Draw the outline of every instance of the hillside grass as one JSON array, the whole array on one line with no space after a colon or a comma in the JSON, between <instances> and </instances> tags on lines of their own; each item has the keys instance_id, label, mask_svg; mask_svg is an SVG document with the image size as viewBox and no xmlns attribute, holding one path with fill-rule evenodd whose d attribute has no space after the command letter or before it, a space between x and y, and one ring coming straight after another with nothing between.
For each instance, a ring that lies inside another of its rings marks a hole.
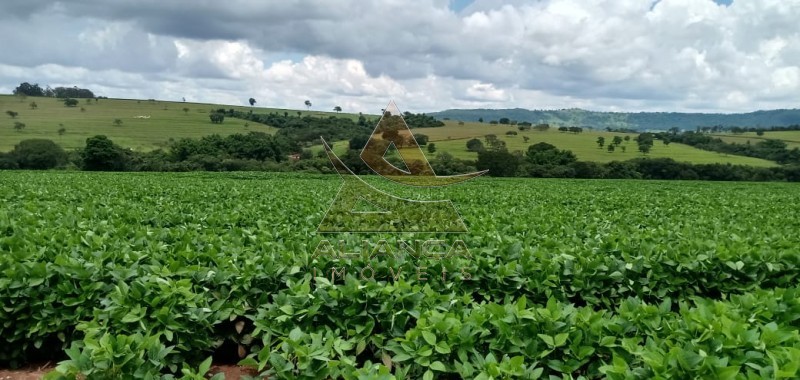
<instances>
[{"instance_id":1,"label":"hillside grass","mask_svg":"<svg viewBox=\"0 0 800 380\"><path fill-rule=\"evenodd\" d=\"M800 131L765 131L763 136L759 136L754 132L749 132L741 134L713 134L712 136L717 137L728 143L746 144L748 140L752 144L762 141L773 139L784 141L789 149L800 148Z\"/></svg>"},{"instance_id":2,"label":"hillside grass","mask_svg":"<svg viewBox=\"0 0 800 380\"><path fill-rule=\"evenodd\" d=\"M509 151L519 150L525 152L529 146L543 141L562 149L572 150L581 161L606 162L627 160L639 157L671 158L677 161L696 164L717 163L728 163L764 167L777 166L774 162L755 158L723 154L697 149L688 145L672 143L667 146L657 140L649 154L645 155L639 152L635 139L638 134L630 134L591 130L586 130L579 134L560 132L552 128L547 131L519 131L516 126L494 125L483 123L465 123L459 126L457 122L448 121L444 127L414 129L415 133L428 135L431 142L436 144L436 152L447 152L459 159L476 159L478 154L466 150L466 142L473 137L483 140L484 135L495 134L500 139L506 142ZM626 147L624 154L619 147L613 153L609 153L605 147L599 148L596 141L601 136L605 138L606 145L612 142L614 135L624 137L628 135L632 139L620 145ZM507 131L515 131L518 135L506 136ZM524 142L524 136L529 137L529 142Z\"/></svg>"},{"instance_id":3,"label":"hillside grass","mask_svg":"<svg viewBox=\"0 0 800 380\"><path fill-rule=\"evenodd\" d=\"M0 151L8 152L24 139L42 138L52 140L66 149L82 148L87 138L97 135L105 135L121 146L138 151L147 151L166 147L170 139L195 138L215 134L224 136L236 133L247 133L251 131L274 133L277 129L260 123L227 117L222 124L211 124L208 113L219 108L268 113L272 112L307 115L328 117L334 115L358 119L358 114L336 114L332 112L304 111L269 108L217 105L213 104L142 100L110 99L91 100L81 99L77 107L65 107L63 102L55 98L29 97L23 99L9 95L0 95ZM26 126L21 132L13 128L15 122L23 122ZM5 112L10 110L20 113L14 120ZM58 131L62 127L67 130L63 136L59 136ZM115 118L123 121L119 127L114 124ZM38 108L30 109L30 102L35 102ZM150 115L149 119L136 118Z\"/></svg>"}]
</instances>

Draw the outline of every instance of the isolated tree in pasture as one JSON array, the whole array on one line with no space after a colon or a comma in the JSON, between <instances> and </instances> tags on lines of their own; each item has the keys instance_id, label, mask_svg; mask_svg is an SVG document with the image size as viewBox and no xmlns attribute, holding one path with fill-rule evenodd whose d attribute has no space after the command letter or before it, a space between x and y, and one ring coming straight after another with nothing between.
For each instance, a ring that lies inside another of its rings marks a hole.
<instances>
[{"instance_id":1,"label":"isolated tree in pasture","mask_svg":"<svg viewBox=\"0 0 800 380\"><path fill-rule=\"evenodd\" d=\"M476 138L474 138L467 141L466 146L467 150L473 152L478 152L483 150L484 148L482 141Z\"/></svg>"},{"instance_id":2,"label":"isolated tree in pasture","mask_svg":"<svg viewBox=\"0 0 800 380\"><path fill-rule=\"evenodd\" d=\"M627 147L623 145L621 146L620 147L623 153L625 153L627 148Z\"/></svg>"},{"instance_id":3,"label":"isolated tree in pasture","mask_svg":"<svg viewBox=\"0 0 800 380\"><path fill-rule=\"evenodd\" d=\"M186 113L184 114L188 114L188 113L190 109L186 107L185 106L182 110Z\"/></svg>"},{"instance_id":4,"label":"isolated tree in pasture","mask_svg":"<svg viewBox=\"0 0 800 380\"><path fill-rule=\"evenodd\" d=\"M630 141L630 136L625 135L627 136L624 137L624 141Z\"/></svg>"},{"instance_id":5,"label":"isolated tree in pasture","mask_svg":"<svg viewBox=\"0 0 800 380\"><path fill-rule=\"evenodd\" d=\"M598 145L599 148L602 148L604 146L605 142L605 138L603 136L599 136L596 141Z\"/></svg>"},{"instance_id":6,"label":"isolated tree in pasture","mask_svg":"<svg viewBox=\"0 0 800 380\"><path fill-rule=\"evenodd\" d=\"M18 121L14 123L14 129L19 132L20 132L27 126L23 123Z\"/></svg>"},{"instance_id":7,"label":"isolated tree in pasture","mask_svg":"<svg viewBox=\"0 0 800 380\"><path fill-rule=\"evenodd\" d=\"M641 153L645 154L645 155L649 153L653 145L645 143L643 144L639 144L639 146L638 148Z\"/></svg>"},{"instance_id":8,"label":"isolated tree in pasture","mask_svg":"<svg viewBox=\"0 0 800 380\"><path fill-rule=\"evenodd\" d=\"M74 107L78 105L78 100L73 98L66 98L68 99L64 99L64 105L68 107Z\"/></svg>"},{"instance_id":9,"label":"isolated tree in pasture","mask_svg":"<svg viewBox=\"0 0 800 380\"><path fill-rule=\"evenodd\" d=\"M335 112L340 113L342 110L342 108L338 105L333 108L333 109Z\"/></svg>"},{"instance_id":10,"label":"isolated tree in pasture","mask_svg":"<svg viewBox=\"0 0 800 380\"><path fill-rule=\"evenodd\" d=\"M756 135L759 136L763 136L765 132L762 130L758 130L757 132L756 130Z\"/></svg>"},{"instance_id":11,"label":"isolated tree in pasture","mask_svg":"<svg viewBox=\"0 0 800 380\"><path fill-rule=\"evenodd\" d=\"M680 131L681 130L677 127L671 127L669 130L670 133L674 135L677 135Z\"/></svg>"},{"instance_id":12,"label":"isolated tree in pasture","mask_svg":"<svg viewBox=\"0 0 800 380\"><path fill-rule=\"evenodd\" d=\"M616 145L612 144L610 144L607 146L607 150L609 153L613 153L615 150Z\"/></svg>"},{"instance_id":13,"label":"isolated tree in pasture","mask_svg":"<svg viewBox=\"0 0 800 380\"><path fill-rule=\"evenodd\" d=\"M284 111L284 117L288 117L289 113L288 111Z\"/></svg>"},{"instance_id":14,"label":"isolated tree in pasture","mask_svg":"<svg viewBox=\"0 0 800 380\"><path fill-rule=\"evenodd\" d=\"M298 117L299 117L303 114L299 111L296 112Z\"/></svg>"},{"instance_id":15,"label":"isolated tree in pasture","mask_svg":"<svg viewBox=\"0 0 800 380\"><path fill-rule=\"evenodd\" d=\"M622 137L620 136L614 136L612 143L615 145L620 145L623 141Z\"/></svg>"},{"instance_id":16,"label":"isolated tree in pasture","mask_svg":"<svg viewBox=\"0 0 800 380\"><path fill-rule=\"evenodd\" d=\"M529 142L530 138L527 136L523 136L523 140L525 144L526 143Z\"/></svg>"},{"instance_id":17,"label":"isolated tree in pasture","mask_svg":"<svg viewBox=\"0 0 800 380\"><path fill-rule=\"evenodd\" d=\"M422 146L427 145L429 140L429 136L422 134L414 134L414 137L417 142L418 145Z\"/></svg>"},{"instance_id":18,"label":"isolated tree in pasture","mask_svg":"<svg viewBox=\"0 0 800 380\"><path fill-rule=\"evenodd\" d=\"M38 108L38 106L36 102L31 102L29 105L30 109L34 110Z\"/></svg>"},{"instance_id":19,"label":"isolated tree in pasture","mask_svg":"<svg viewBox=\"0 0 800 380\"><path fill-rule=\"evenodd\" d=\"M18 113L14 111L9 110L5 112L8 115L13 119L17 117L18 115Z\"/></svg>"},{"instance_id":20,"label":"isolated tree in pasture","mask_svg":"<svg viewBox=\"0 0 800 380\"><path fill-rule=\"evenodd\" d=\"M224 116L222 113L216 112L211 114L210 113L209 117L212 123L217 124L221 124L224 120Z\"/></svg>"},{"instance_id":21,"label":"isolated tree in pasture","mask_svg":"<svg viewBox=\"0 0 800 380\"><path fill-rule=\"evenodd\" d=\"M80 110L80 112L86 112L86 109L83 107L81 107Z\"/></svg>"},{"instance_id":22,"label":"isolated tree in pasture","mask_svg":"<svg viewBox=\"0 0 800 380\"><path fill-rule=\"evenodd\" d=\"M123 123L123 121L121 119L117 118L115 120L114 118L113 124L118 127L122 125Z\"/></svg>"},{"instance_id":23,"label":"isolated tree in pasture","mask_svg":"<svg viewBox=\"0 0 800 380\"><path fill-rule=\"evenodd\" d=\"M427 145L427 151L430 153L434 153L436 152L436 148L435 143L431 143Z\"/></svg>"},{"instance_id":24,"label":"isolated tree in pasture","mask_svg":"<svg viewBox=\"0 0 800 380\"><path fill-rule=\"evenodd\" d=\"M671 143L671 139L670 138L665 136L666 137L663 137L662 141L665 146L667 146Z\"/></svg>"},{"instance_id":25,"label":"isolated tree in pasture","mask_svg":"<svg viewBox=\"0 0 800 380\"><path fill-rule=\"evenodd\" d=\"M493 134L490 134L485 136L486 145L487 145L490 150L494 150L495 151L499 150L503 150L507 147L505 141L500 140L497 136Z\"/></svg>"},{"instance_id":26,"label":"isolated tree in pasture","mask_svg":"<svg viewBox=\"0 0 800 380\"><path fill-rule=\"evenodd\" d=\"M306 99L304 103L308 110L309 109L310 111L310 108L312 105L311 101Z\"/></svg>"},{"instance_id":27,"label":"isolated tree in pasture","mask_svg":"<svg viewBox=\"0 0 800 380\"><path fill-rule=\"evenodd\" d=\"M482 117L478 119L479 124L480 123L483 123L484 121L484 120Z\"/></svg>"},{"instance_id":28,"label":"isolated tree in pasture","mask_svg":"<svg viewBox=\"0 0 800 380\"><path fill-rule=\"evenodd\" d=\"M59 136L63 136L66 132L66 129L60 124L61 127L59 128L57 132Z\"/></svg>"},{"instance_id":29,"label":"isolated tree in pasture","mask_svg":"<svg viewBox=\"0 0 800 380\"><path fill-rule=\"evenodd\" d=\"M249 102L250 106L254 106L255 103L256 105L256 101L253 97L249 98Z\"/></svg>"},{"instance_id":30,"label":"isolated tree in pasture","mask_svg":"<svg viewBox=\"0 0 800 380\"><path fill-rule=\"evenodd\" d=\"M92 98L87 98L86 100L86 104L91 104Z\"/></svg>"}]
</instances>

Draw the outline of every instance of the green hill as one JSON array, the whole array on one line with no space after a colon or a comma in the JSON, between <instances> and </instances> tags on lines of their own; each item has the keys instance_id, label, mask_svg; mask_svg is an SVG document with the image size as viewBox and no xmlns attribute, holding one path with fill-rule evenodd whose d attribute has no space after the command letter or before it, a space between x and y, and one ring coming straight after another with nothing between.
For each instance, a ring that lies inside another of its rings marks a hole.
<instances>
[{"instance_id":1,"label":"green hill","mask_svg":"<svg viewBox=\"0 0 800 380\"><path fill-rule=\"evenodd\" d=\"M227 117L222 124L211 124L208 113L219 108L242 110L251 110L258 113L272 112L309 115L338 115L332 112L303 111L267 108L146 100L102 99L97 101L82 99L76 107L66 107L63 102L55 98L37 97L20 98L8 95L0 95L0 151L9 151L21 140L36 138L50 139L67 149L84 147L86 138L96 135L106 135L119 145L139 151L148 151L164 147L170 139L195 138L212 134L227 135L252 131L274 133L276 129L262 124ZM25 128L19 131L13 127L16 122L25 123ZM19 114L16 118L11 118L5 111L13 111ZM341 117L358 118L353 114L337 114ZM36 109L31 109L30 102L36 102ZM115 119L119 119L122 123L115 126ZM66 131L61 136L58 131L62 128Z\"/></svg>"},{"instance_id":2,"label":"green hill","mask_svg":"<svg viewBox=\"0 0 800 380\"><path fill-rule=\"evenodd\" d=\"M279 114L346 117L356 119L357 114L295 110L147 100L102 99L98 101L82 99L77 107L66 107L59 99L29 97L25 99L7 95L0 98L0 151L10 151L20 140L36 138L51 139L68 150L83 147L87 138L99 134L105 135L121 146L139 151L147 151L165 147L171 139L196 138L212 134L227 135L252 131L274 133L277 129L269 125L227 117L222 124L212 124L208 113L220 108L267 113L275 112ZM552 128L547 131L518 131L515 126L468 122L461 125L454 121L447 121L444 127L414 129L415 133L427 134L437 148L437 152L447 152L458 158L475 159L477 154L466 150L466 140L494 134L506 142L509 150L525 151L528 146L543 141L574 152L580 160L602 162L642 157L634 141L624 142L625 152L619 149L611 153L597 146L596 138L603 135L608 143L617 135L625 137L624 133L613 133L589 129L579 134L559 132ZM678 161L694 163L720 163L743 164L763 167L776 165L769 161L746 157L719 154L676 143L665 146L658 142L648 157L671 157ZM796 132L767 132L767 137L786 137L788 144L797 144L800 139ZM762 137L745 134L724 136L739 142ZM337 141L334 148L339 152L346 150L347 141ZM25 123L25 128L19 131L13 127L16 122ZM4 112L11 110L20 114L13 119ZM507 131L516 131L518 135L508 136ZM30 102L36 102L37 108L31 109ZM65 131L62 136L58 132L62 127ZM115 124L116 119L121 121L120 125Z\"/></svg>"},{"instance_id":3,"label":"green hill","mask_svg":"<svg viewBox=\"0 0 800 380\"><path fill-rule=\"evenodd\" d=\"M457 122L447 121L445 127L415 129L414 132L428 135L431 142L436 144L437 152L448 152L457 158L468 159L475 159L477 154L466 150L466 142L472 138L482 138L486 135L493 134L505 141L510 151L519 150L524 152L528 146L540 142L546 142L562 149L572 150L577 156L579 160L599 162L621 161L645 156L638 152L634 134L616 133L601 131L587 131L577 134L557 131L552 128L546 131L518 131L516 127L504 125L492 125L484 123L465 123L459 126ZM647 156L659 158L664 157L671 158L677 161L699 164L704 163L729 163L764 167L775 166L774 162L755 158L722 154L698 149L687 145L674 143L667 145L657 142ZM610 143L614 136L625 137L627 134L632 139L621 144L626 150L618 149L611 153L597 145L597 139L601 136L605 138L606 144ZM517 135L505 135L510 131L515 131ZM528 137L527 143L523 137Z\"/></svg>"},{"instance_id":4,"label":"green hill","mask_svg":"<svg viewBox=\"0 0 800 380\"><path fill-rule=\"evenodd\" d=\"M600 112L577 109L547 110L531 110L519 108L513 109L453 109L429 114L440 119L447 119L478 122L481 117L485 122L506 118L520 122L543 123L559 126L587 126L595 129L616 128L627 128L637 130L667 130L674 127L686 130L694 130L697 126L754 127L764 127L796 125L800 124L800 109L783 109L733 114L709 113L647 112L630 113L626 112Z\"/></svg>"}]
</instances>

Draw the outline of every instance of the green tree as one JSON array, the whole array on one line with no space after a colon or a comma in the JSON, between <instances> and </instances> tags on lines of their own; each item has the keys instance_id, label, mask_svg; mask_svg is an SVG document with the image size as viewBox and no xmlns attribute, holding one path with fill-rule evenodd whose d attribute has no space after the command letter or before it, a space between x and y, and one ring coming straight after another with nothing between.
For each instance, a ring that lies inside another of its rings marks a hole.
<instances>
[{"instance_id":1,"label":"green tree","mask_svg":"<svg viewBox=\"0 0 800 380\"><path fill-rule=\"evenodd\" d=\"M487 144L488 149L493 150L501 150L506 149L506 145L505 141L499 139L495 134L490 134L485 136L486 146Z\"/></svg>"},{"instance_id":2,"label":"green tree","mask_svg":"<svg viewBox=\"0 0 800 380\"><path fill-rule=\"evenodd\" d=\"M652 144L648 144L644 143L646 144L639 144L638 148L641 153L645 154L645 155L649 153L652 147Z\"/></svg>"},{"instance_id":3,"label":"green tree","mask_svg":"<svg viewBox=\"0 0 800 380\"><path fill-rule=\"evenodd\" d=\"M123 123L123 121L121 119L117 118L115 120L114 118L113 124L118 127L122 125Z\"/></svg>"},{"instance_id":4,"label":"green tree","mask_svg":"<svg viewBox=\"0 0 800 380\"><path fill-rule=\"evenodd\" d=\"M414 134L414 137L417 142L417 143L419 146L423 146L427 145L429 141L429 137L427 135L421 134Z\"/></svg>"},{"instance_id":5,"label":"green tree","mask_svg":"<svg viewBox=\"0 0 800 380\"><path fill-rule=\"evenodd\" d=\"M609 153L613 153L615 150L616 145L612 144L610 144L607 146L607 150Z\"/></svg>"},{"instance_id":6,"label":"green tree","mask_svg":"<svg viewBox=\"0 0 800 380\"><path fill-rule=\"evenodd\" d=\"M185 106L182 110L188 115L188 113L190 109L186 107Z\"/></svg>"},{"instance_id":7,"label":"green tree","mask_svg":"<svg viewBox=\"0 0 800 380\"><path fill-rule=\"evenodd\" d=\"M126 164L125 155L121 149L105 136L99 135L87 139L85 147L82 153L83 169L91 171L112 171L123 170Z\"/></svg>"},{"instance_id":8,"label":"green tree","mask_svg":"<svg viewBox=\"0 0 800 380\"><path fill-rule=\"evenodd\" d=\"M18 115L18 113L14 111L9 110L5 112L8 115L13 119L17 117Z\"/></svg>"},{"instance_id":9,"label":"green tree","mask_svg":"<svg viewBox=\"0 0 800 380\"><path fill-rule=\"evenodd\" d=\"M630 139L631 139L629 135L627 135L624 137L624 141L630 141Z\"/></svg>"},{"instance_id":10,"label":"green tree","mask_svg":"<svg viewBox=\"0 0 800 380\"><path fill-rule=\"evenodd\" d=\"M304 103L308 110L310 110L310 108L312 105L311 101L309 100L305 100Z\"/></svg>"},{"instance_id":11,"label":"green tree","mask_svg":"<svg viewBox=\"0 0 800 380\"><path fill-rule=\"evenodd\" d=\"M29 107L33 110L37 109L38 107L37 103L35 102L31 102L29 105Z\"/></svg>"},{"instance_id":12,"label":"green tree","mask_svg":"<svg viewBox=\"0 0 800 380\"><path fill-rule=\"evenodd\" d=\"M553 145L543 142L541 142L536 144L529 146L526 152L526 160L533 165L567 165L577 161L577 158L571 150L560 150Z\"/></svg>"},{"instance_id":13,"label":"green tree","mask_svg":"<svg viewBox=\"0 0 800 380\"><path fill-rule=\"evenodd\" d=\"M436 152L436 148L435 143L431 143L427 145L427 151L430 153L434 153Z\"/></svg>"},{"instance_id":14,"label":"green tree","mask_svg":"<svg viewBox=\"0 0 800 380\"><path fill-rule=\"evenodd\" d=\"M520 158L504 149L499 150L483 150L478 152L478 158L476 162L476 166L478 170L489 170L489 175L497 177L510 177L515 175L520 162Z\"/></svg>"},{"instance_id":15,"label":"green tree","mask_svg":"<svg viewBox=\"0 0 800 380\"><path fill-rule=\"evenodd\" d=\"M500 118L498 121L499 124L506 125L510 124L510 122L509 118L503 117L504 118Z\"/></svg>"},{"instance_id":16,"label":"green tree","mask_svg":"<svg viewBox=\"0 0 800 380\"><path fill-rule=\"evenodd\" d=\"M604 146L605 142L605 138L601 136L599 137L598 137L596 141L597 143L599 148L602 148Z\"/></svg>"},{"instance_id":17,"label":"green tree","mask_svg":"<svg viewBox=\"0 0 800 380\"><path fill-rule=\"evenodd\" d=\"M57 132L59 136L63 136L66 132L66 129L60 124L61 127L59 128Z\"/></svg>"},{"instance_id":18,"label":"green tree","mask_svg":"<svg viewBox=\"0 0 800 380\"><path fill-rule=\"evenodd\" d=\"M20 132L26 127L25 123L19 122L18 121L14 123L14 129L19 132Z\"/></svg>"},{"instance_id":19,"label":"green tree","mask_svg":"<svg viewBox=\"0 0 800 380\"><path fill-rule=\"evenodd\" d=\"M523 136L523 140L525 144L526 143L529 142L530 138L527 136Z\"/></svg>"},{"instance_id":20,"label":"green tree","mask_svg":"<svg viewBox=\"0 0 800 380\"><path fill-rule=\"evenodd\" d=\"M483 123L484 121L484 120L482 117L478 119L479 124L480 123Z\"/></svg>"},{"instance_id":21,"label":"green tree","mask_svg":"<svg viewBox=\"0 0 800 380\"><path fill-rule=\"evenodd\" d=\"M68 107L73 107L77 106L79 102L77 99L71 98L66 98L68 99L64 99L64 105Z\"/></svg>"},{"instance_id":22,"label":"green tree","mask_svg":"<svg viewBox=\"0 0 800 380\"><path fill-rule=\"evenodd\" d=\"M209 117L212 123L216 124L220 124L223 123L224 119L224 114L218 112L214 112L209 115Z\"/></svg>"},{"instance_id":23,"label":"green tree","mask_svg":"<svg viewBox=\"0 0 800 380\"><path fill-rule=\"evenodd\" d=\"M764 130L760 129L756 131L757 136L763 136L765 134Z\"/></svg>"},{"instance_id":24,"label":"green tree","mask_svg":"<svg viewBox=\"0 0 800 380\"><path fill-rule=\"evenodd\" d=\"M44 139L31 139L22 141L12 150L12 155L15 157L20 169L26 169L43 170L55 168L63 165L67 161L67 156L63 149L52 141Z\"/></svg>"},{"instance_id":25,"label":"green tree","mask_svg":"<svg viewBox=\"0 0 800 380\"><path fill-rule=\"evenodd\" d=\"M251 97L248 101L249 101L250 106L254 106L255 103L256 105L256 101L255 99Z\"/></svg>"},{"instance_id":26,"label":"green tree","mask_svg":"<svg viewBox=\"0 0 800 380\"><path fill-rule=\"evenodd\" d=\"M478 152L484 150L484 147L482 141L476 138L475 138L468 140L466 144L467 150L473 152Z\"/></svg>"},{"instance_id":27,"label":"green tree","mask_svg":"<svg viewBox=\"0 0 800 380\"><path fill-rule=\"evenodd\" d=\"M340 113L342 110L342 108L338 105L333 108L333 109L335 112Z\"/></svg>"},{"instance_id":28,"label":"green tree","mask_svg":"<svg viewBox=\"0 0 800 380\"><path fill-rule=\"evenodd\" d=\"M620 136L614 136L613 139L612 143L615 145L620 145L623 141L622 137Z\"/></svg>"},{"instance_id":29,"label":"green tree","mask_svg":"<svg viewBox=\"0 0 800 380\"><path fill-rule=\"evenodd\" d=\"M11 92L15 95L35 96L39 97L44 96L44 90L37 84L32 85L27 82L23 82Z\"/></svg>"}]
</instances>

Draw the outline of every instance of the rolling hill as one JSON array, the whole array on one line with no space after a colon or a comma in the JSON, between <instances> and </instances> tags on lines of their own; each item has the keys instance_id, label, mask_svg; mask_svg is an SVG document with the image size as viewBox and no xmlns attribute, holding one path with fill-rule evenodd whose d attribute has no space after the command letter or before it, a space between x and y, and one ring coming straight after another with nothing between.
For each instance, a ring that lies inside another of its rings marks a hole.
<instances>
[{"instance_id":1,"label":"rolling hill","mask_svg":"<svg viewBox=\"0 0 800 380\"><path fill-rule=\"evenodd\" d=\"M625 128L637 130L667 130L674 127L685 130L693 130L698 126L712 126L719 125L729 127L735 126L746 127L763 127L796 125L800 124L800 109L784 109L732 114L710 113L645 112L632 113L624 112L601 112L578 109L546 110L531 110L519 108L513 109L452 109L429 114L437 118L477 122L482 118L486 123L504 118L521 122L525 121L533 123L547 123L558 126L587 126L595 129L616 128Z\"/></svg>"},{"instance_id":2,"label":"rolling hill","mask_svg":"<svg viewBox=\"0 0 800 380\"><path fill-rule=\"evenodd\" d=\"M183 138L197 138L212 134L227 135L252 131L274 133L276 128L264 124L227 117L222 124L211 124L208 113L220 108L267 113L271 112L329 117L330 116L357 118L358 114L295 110L147 100L106 99L82 101L75 107L67 107L58 99L30 97L26 99L5 95L0 98L0 151L10 151L19 141L35 138L51 139L66 149L82 148L87 138L102 133L119 145L138 151L148 151L168 146L168 141ZM596 139L602 135L609 142L615 135L626 135L591 129L579 134L557 132L554 127L547 131L518 131L516 127L505 125L493 125L486 123L446 121L444 127L414 129L414 132L428 135L437 148L436 153L447 152L458 158L475 159L477 154L466 150L466 140L494 134L506 142L509 149L523 151L530 145L543 141L574 152L580 160L602 162L642 157L633 141L622 143L626 150L619 149L611 153L597 146ZM652 150L648 157L668 157L680 161L694 163L720 163L743 164L762 167L775 166L773 162L752 158L714 153L675 143L668 146L658 143ZM788 144L800 144L797 132L768 132L767 136L785 137ZM724 136L739 142L747 138L758 138L753 134ZM346 151L347 141L334 142L336 152ZM13 125L18 122L26 124L24 129L16 130ZM19 113L14 119L4 113L10 110ZM518 135L505 135L509 131L516 131ZM31 109L30 102L36 102L37 108ZM58 131L62 128L66 131L62 135ZM117 118L122 124L114 124ZM434 155L426 152L429 157Z\"/></svg>"},{"instance_id":3,"label":"rolling hill","mask_svg":"<svg viewBox=\"0 0 800 380\"><path fill-rule=\"evenodd\" d=\"M11 151L18 142L26 139L41 138L53 140L67 150L84 147L86 138L96 135L106 135L119 145L138 151L148 151L165 147L169 139L196 138L212 134L227 135L252 131L275 133L275 128L250 121L226 118L222 124L211 124L208 113L219 108L242 110L252 110L259 113L268 113L272 112L308 115L318 115L357 118L357 114L293 110L271 108L232 106L210 104L174 102L155 100L101 99L97 101L81 99L77 107L66 107L59 99L43 97L28 97L24 99L8 95L0 95L0 151ZM16 122L25 123L25 128L19 131L13 127ZM18 112L18 116L11 118L5 111ZM34 110L30 106L33 101L37 106ZM58 132L62 127L65 131L63 135ZM120 125L115 124L116 119L121 121Z\"/></svg>"}]
</instances>

